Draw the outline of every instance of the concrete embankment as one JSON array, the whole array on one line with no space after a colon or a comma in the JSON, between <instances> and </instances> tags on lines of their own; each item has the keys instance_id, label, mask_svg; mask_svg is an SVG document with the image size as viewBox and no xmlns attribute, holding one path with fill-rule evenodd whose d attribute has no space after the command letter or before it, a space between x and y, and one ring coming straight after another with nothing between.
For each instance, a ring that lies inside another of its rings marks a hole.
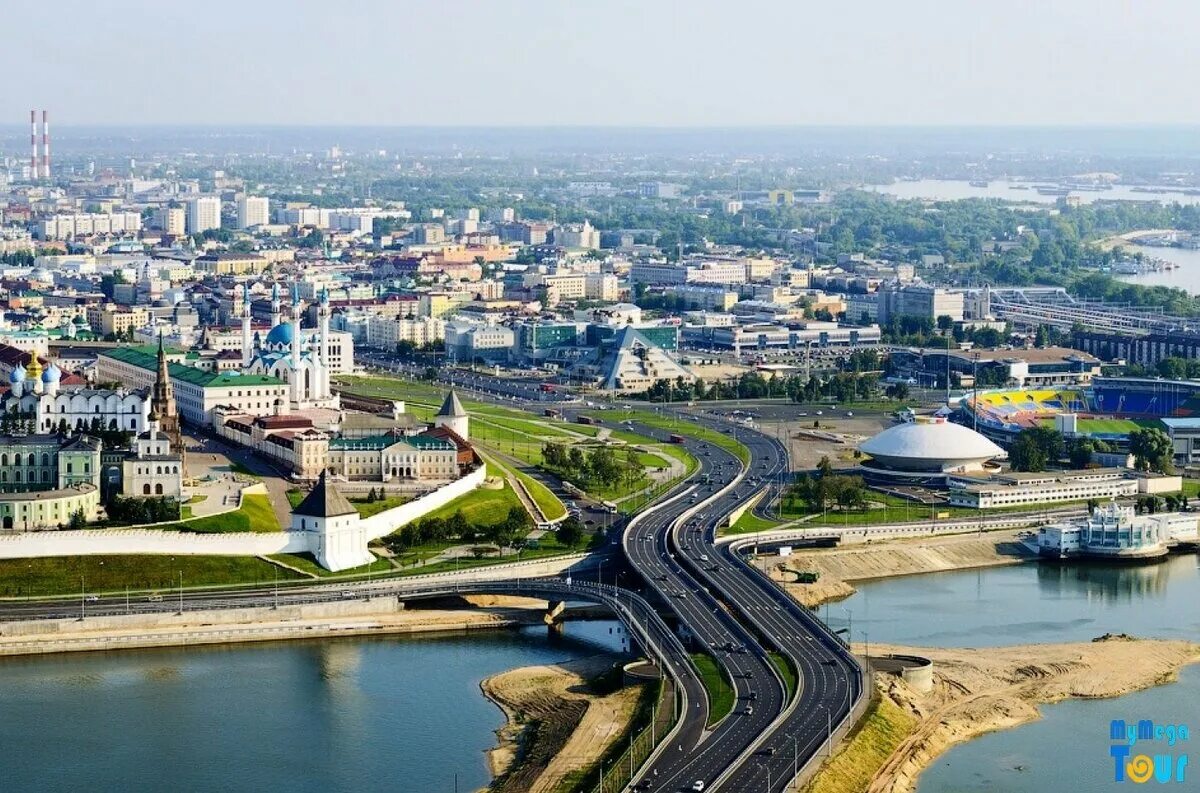
<instances>
[{"instance_id":1,"label":"concrete embankment","mask_svg":"<svg viewBox=\"0 0 1200 793\"><path fill-rule=\"evenodd\" d=\"M369 600L348 600L344 602L256 608L85 618L0 623L0 656L280 640L340 636L424 633L497 629L540 623L545 605L540 601L507 602L502 606L488 606L459 609L407 609L394 598L380 597Z\"/></svg>"},{"instance_id":2,"label":"concrete embankment","mask_svg":"<svg viewBox=\"0 0 1200 793\"><path fill-rule=\"evenodd\" d=\"M1019 540L1020 531L1014 531L890 541L822 550L804 551L776 560L772 572L799 601L810 606L851 596L855 590L850 582L886 577L1022 563L1037 558ZM796 571L818 572L820 576L816 584L794 584Z\"/></svg>"}]
</instances>

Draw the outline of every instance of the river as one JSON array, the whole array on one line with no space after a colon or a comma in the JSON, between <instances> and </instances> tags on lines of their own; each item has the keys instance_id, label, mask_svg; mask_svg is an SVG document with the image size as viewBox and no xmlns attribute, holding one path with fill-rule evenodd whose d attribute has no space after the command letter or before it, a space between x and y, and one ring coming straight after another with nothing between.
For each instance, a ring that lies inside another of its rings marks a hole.
<instances>
[{"instance_id":1,"label":"river","mask_svg":"<svg viewBox=\"0 0 1200 793\"><path fill-rule=\"evenodd\" d=\"M1161 259L1178 264L1178 268L1137 274L1121 275L1114 276L1119 280L1128 283L1149 286L1165 286L1183 289L1193 295L1200 295L1200 250L1183 248L1128 245L1123 249L1131 253L1141 253L1149 257Z\"/></svg>"},{"instance_id":2,"label":"river","mask_svg":"<svg viewBox=\"0 0 1200 793\"><path fill-rule=\"evenodd\" d=\"M1151 638L1200 640L1200 569L1195 555L1179 555L1157 566L1063 565L1043 563L913 576L860 583L857 594L829 608L829 619L837 628L851 625L856 639L922 646L983 647L1033 643L1085 641L1107 632ZM965 791L1005 791L1009 793L1035 793L1047 790L1099 790L1113 784L1112 760L1108 757L1108 725L1111 719L1152 719L1159 723L1189 723L1194 730L1200 710L1200 667L1185 668L1179 682L1110 700L1070 701L1043 707L1044 720L985 736L950 749L920 776L918 793L961 793Z\"/></svg>"},{"instance_id":3,"label":"river","mask_svg":"<svg viewBox=\"0 0 1200 793\"><path fill-rule=\"evenodd\" d=\"M972 198L994 198L1014 202L1044 205L1053 205L1058 200L1057 196L1040 194L1031 186L1035 183L1000 180L991 181L986 187L972 186L969 182L956 180L922 179L913 181L898 181L888 185L874 185L863 188L904 199L953 200ZM1155 188L1156 192L1135 191L1130 186L1116 185L1110 190L1097 191L1089 190L1074 190L1070 194L1078 197L1084 204L1099 200L1159 201L1165 203L1200 204L1200 195L1188 195L1166 187Z\"/></svg>"},{"instance_id":4,"label":"river","mask_svg":"<svg viewBox=\"0 0 1200 793\"><path fill-rule=\"evenodd\" d=\"M564 637L551 637L543 627L465 636L387 637L0 659L0 742L4 755L2 789L16 791L145 791L288 790L294 793L369 792L451 793L473 791L490 782L484 752L497 743L494 731L505 723L501 710L483 697L478 684L490 675L516 667L584 657L606 649L619 649L623 635L617 622L568 622Z\"/></svg>"}]
</instances>

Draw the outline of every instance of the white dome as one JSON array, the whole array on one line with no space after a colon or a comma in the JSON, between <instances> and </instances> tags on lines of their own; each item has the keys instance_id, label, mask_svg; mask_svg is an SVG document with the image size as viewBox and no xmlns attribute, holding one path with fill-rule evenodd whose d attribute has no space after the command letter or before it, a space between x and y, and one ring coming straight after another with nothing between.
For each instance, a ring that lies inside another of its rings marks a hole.
<instances>
[{"instance_id":1,"label":"white dome","mask_svg":"<svg viewBox=\"0 0 1200 793\"><path fill-rule=\"evenodd\" d=\"M884 466L902 470L947 470L966 467L977 467L988 460L1003 454L1002 449L981 434L960 425L940 420L929 422L918 422L902 424L887 429L861 444L859 450Z\"/></svg>"}]
</instances>

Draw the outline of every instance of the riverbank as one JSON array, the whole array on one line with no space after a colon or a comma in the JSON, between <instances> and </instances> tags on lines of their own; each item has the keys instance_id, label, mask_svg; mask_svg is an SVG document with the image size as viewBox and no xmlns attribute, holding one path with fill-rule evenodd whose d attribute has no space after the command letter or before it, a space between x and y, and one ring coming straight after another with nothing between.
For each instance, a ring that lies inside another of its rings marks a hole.
<instances>
[{"instance_id":1,"label":"riverbank","mask_svg":"<svg viewBox=\"0 0 1200 793\"><path fill-rule=\"evenodd\" d=\"M1135 639L1123 636L1102 636L1090 642L976 649L935 649L886 646L870 648L874 657L890 653L923 656L933 661L933 687L927 692L920 692L897 677L879 672L875 676L878 703L866 720L806 789L811 793L911 793L922 771L950 747L988 732L1014 727L1040 718L1039 706L1071 698L1110 698L1173 681L1182 667L1200 661L1200 643ZM855 650L862 653L866 648L856 644Z\"/></svg>"},{"instance_id":2,"label":"riverbank","mask_svg":"<svg viewBox=\"0 0 1200 793\"><path fill-rule=\"evenodd\" d=\"M854 581L1023 563L1038 558L1018 540L1025 529L985 533L896 540L828 549L803 550L786 557L767 557L771 577L778 582L799 602L810 607L841 600L855 593ZM795 583L796 572L815 572L820 574L817 582L806 584Z\"/></svg>"},{"instance_id":3,"label":"riverbank","mask_svg":"<svg viewBox=\"0 0 1200 793\"><path fill-rule=\"evenodd\" d=\"M235 609L187 612L180 614L139 614L81 619L45 620L0 623L0 656L5 656L303 639L343 636L438 633L504 629L542 623L545 601L510 598L463 598L444 607L407 609L393 598L381 597L370 600L354 599L341 602L272 608Z\"/></svg>"},{"instance_id":4,"label":"riverbank","mask_svg":"<svg viewBox=\"0 0 1200 793\"><path fill-rule=\"evenodd\" d=\"M567 786L580 771L598 762L627 728L636 711L643 685L622 685L621 656L609 653L564 664L531 666L510 670L483 680L480 687L484 694L506 714L507 724L496 732L500 744L488 753L488 763L495 780L490 790L494 793L550 793Z\"/></svg>"}]
</instances>

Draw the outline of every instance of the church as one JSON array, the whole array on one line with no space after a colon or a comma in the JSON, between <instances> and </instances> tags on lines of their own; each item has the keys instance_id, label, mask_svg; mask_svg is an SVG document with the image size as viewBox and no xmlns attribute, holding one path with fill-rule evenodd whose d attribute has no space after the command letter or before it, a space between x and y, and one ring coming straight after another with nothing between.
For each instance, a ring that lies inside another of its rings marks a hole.
<instances>
[{"instance_id":1,"label":"church","mask_svg":"<svg viewBox=\"0 0 1200 793\"><path fill-rule=\"evenodd\" d=\"M323 290L319 297L318 329L305 332L301 327L301 304L298 288L292 287L291 322L282 322L279 286L275 284L272 289L272 312L271 327L264 339L260 333L252 333L248 287L244 287L242 317L242 369L247 373L278 378L287 384L288 406L292 411L319 408L339 409L339 397L332 393L330 385L331 363L329 339L330 310L328 292Z\"/></svg>"}]
</instances>

